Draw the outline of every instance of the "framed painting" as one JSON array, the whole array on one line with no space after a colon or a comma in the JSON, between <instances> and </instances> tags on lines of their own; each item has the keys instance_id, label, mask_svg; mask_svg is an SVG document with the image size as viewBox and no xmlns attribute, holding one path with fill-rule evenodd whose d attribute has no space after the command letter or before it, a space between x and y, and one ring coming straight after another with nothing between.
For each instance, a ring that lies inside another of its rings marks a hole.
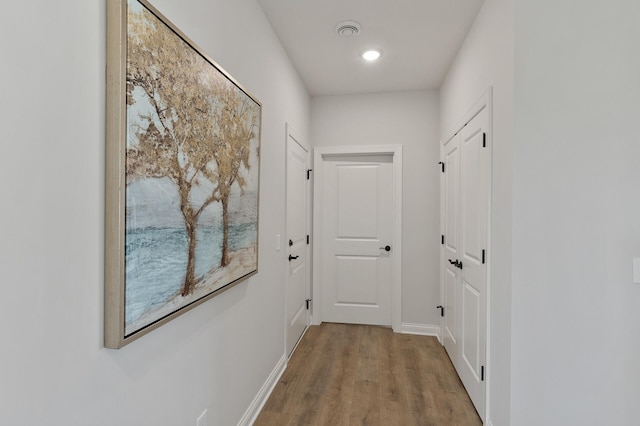
<instances>
[{"instance_id":1,"label":"framed painting","mask_svg":"<svg viewBox=\"0 0 640 426\"><path fill-rule=\"evenodd\" d=\"M105 347L119 348L256 273L258 265L258 221L261 103L145 0L108 0L106 181L105 256Z\"/></svg>"}]
</instances>

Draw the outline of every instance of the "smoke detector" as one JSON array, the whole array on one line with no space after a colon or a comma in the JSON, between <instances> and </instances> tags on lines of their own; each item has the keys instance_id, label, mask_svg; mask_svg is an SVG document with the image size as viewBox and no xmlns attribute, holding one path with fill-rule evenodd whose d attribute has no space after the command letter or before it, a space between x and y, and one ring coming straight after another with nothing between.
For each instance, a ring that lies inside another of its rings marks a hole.
<instances>
[{"instance_id":1,"label":"smoke detector","mask_svg":"<svg viewBox=\"0 0 640 426\"><path fill-rule=\"evenodd\" d=\"M349 20L347 21L342 21L336 26L336 30L339 36L347 38L357 36L361 30L361 26L358 22Z\"/></svg>"}]
</instances>

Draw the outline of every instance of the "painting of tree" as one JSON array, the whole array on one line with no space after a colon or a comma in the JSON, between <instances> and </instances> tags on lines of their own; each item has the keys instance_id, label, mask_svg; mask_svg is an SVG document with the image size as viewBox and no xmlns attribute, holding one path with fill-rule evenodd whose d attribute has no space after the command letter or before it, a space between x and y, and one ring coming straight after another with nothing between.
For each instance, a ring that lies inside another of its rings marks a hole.
<instances>
[{"instance_id":1,"label":"painting of tree","mask_svg":"<svg viewBox=\"0 0 640 426\"><path fill-rule=\"evenodd\" d=\"M133 332L188 304L257 271L257 203L261 106L208 58L138 1L130 0L128 5L126 83L127 125L126 162L127 205L126 212L126 319L128 332Z\"/></svg>"}]
</instances>

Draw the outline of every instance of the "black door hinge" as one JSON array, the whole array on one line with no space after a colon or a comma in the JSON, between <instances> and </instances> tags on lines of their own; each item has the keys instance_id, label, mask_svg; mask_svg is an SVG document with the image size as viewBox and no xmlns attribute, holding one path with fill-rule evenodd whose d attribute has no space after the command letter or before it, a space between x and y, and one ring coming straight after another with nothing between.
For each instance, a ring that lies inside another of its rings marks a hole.
<instances>
[{"instance_id":1,"label":"black door hinge","mask_svg":"<svg viewBox=\"0 0 640 426\"><path fill-rule=\"evenodd\" d=\"M445 173L445 163L441 161L437 163L441 165L441 169L442 173Z\"/></svg>"},{"instance_id":2,"label":"black door hinge","mask_svg":"<svg viewBox=\"0 0 640 426\"><path fill-rule=\"evenodd\" d=\"M440 309L441 318L442 317L444 317L444 307L441 305L439 305L435 308Z\"/></svg>"},{"instance_id":3,"label":"black door hinge","mask_svg":"<svg viewBox=\"0 0 640 426\"><path fill-rule=\"evenodd\" d=\"M483 145L482 145L484 149L486 146L486 133L483 132Z\"/></svg>"},{"instance_id":4,"label":"black door hinge","mask_svg":"<svg viewBox=\"0 0 640 426\"><path fill-rule=\"evenodd\" d=\"M311 299L307 299L305 300L306 304L306 309L308 310L310 309L310 305Z\"/></svg>"},{"instance_id":5,"label":"black door hinge","mask_svg":"<svg viewBox=\"0 0 640 426\"><path fill-rule=\"evenodd\" d=\"M308 181L310 178L310 173L314 170L310 169L307 169L306 173L307 179Z\"/></svg>"},{"instance_id":6,"label":"black door hinge","mask_svg":"<svg viewBox=\"0 0 640 426\"><path fill-rule=\"evenodd\" d=\"M306 237L306 242L308 246L310 243L310 237L308 234Z\"/></svg>"},{"instance_id":7,"label":"black door hinge","mask_svg":"<svg viewBox=\"0 0 640 426\"><path fill-rule=\"evenodd\" d=\"M486 252L483 248L482 253L482 264L485 264L486 260Z\"/></svg>"},{"instance_id":8,"label":"black door hinge","mask_svg":"<svg viewBox=\"0 0 640 426\"><path fill-rule=\"evenodd\" d=\"M441 235L441 244L444 245L445 243L445 236L443 235Z\"/></svg>"},{"instance_id":9,"label":"black door hinge","mask_svg":"<svg viewBox=\"0 0 640 426\"><path fill-rule=\"evenodd\" d=\"M481 366L481 381L484 381L485 377L485 367L483 366Z\"/></svg>"}]
</instances>

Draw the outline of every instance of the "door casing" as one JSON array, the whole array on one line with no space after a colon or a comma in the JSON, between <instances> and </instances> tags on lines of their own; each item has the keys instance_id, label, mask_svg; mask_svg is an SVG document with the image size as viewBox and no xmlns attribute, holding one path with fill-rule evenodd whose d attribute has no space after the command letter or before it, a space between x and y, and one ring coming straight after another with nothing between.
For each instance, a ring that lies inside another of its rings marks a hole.
<instances>
[{"instance_id":1,"label":"door casing","mask_svg":"<svg viewBox=\"0 0 640 426\"><path fill-rule=\"evenodd\" d=\"M323 206L323 187L323 161L327 158L339 156L354 156L391 155L393 164L393 232L392 243L394 254L392 261L392 287L391 296L392 318L392 329L396 332L401 332L401 326L402 264L402 145L377 145L373 146L331 146L314 148L313 208L313 233L314 237L312 247L313 253L323 253L323 220L322 216ZM323 271L322 256L314 255L312 267L313 272L312 301L312 324L319 326L322 322L322 293Z\"/></svg>"}]
</instances>

